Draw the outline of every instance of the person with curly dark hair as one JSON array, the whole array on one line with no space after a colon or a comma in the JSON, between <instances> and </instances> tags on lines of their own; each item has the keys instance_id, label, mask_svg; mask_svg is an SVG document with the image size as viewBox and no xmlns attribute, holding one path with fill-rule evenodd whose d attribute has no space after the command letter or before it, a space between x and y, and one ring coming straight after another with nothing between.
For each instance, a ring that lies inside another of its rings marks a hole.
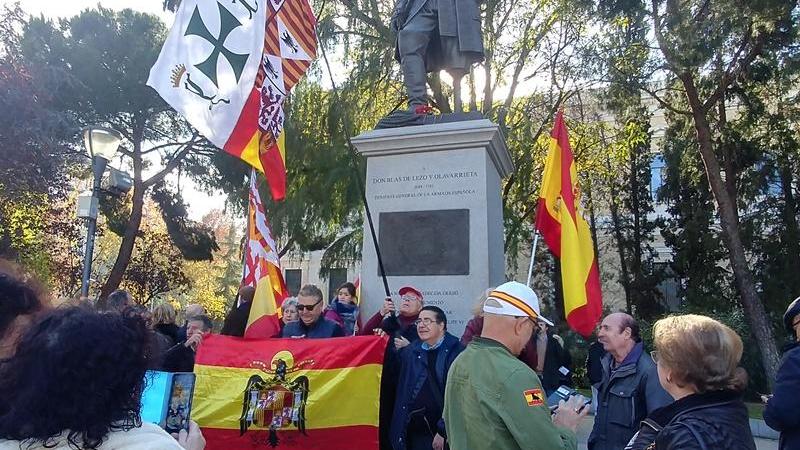
<instances>
[{"instance_id":1,"label":"person with curly dark hair","mask_svg":"<svg viewBox=\"0 0 800 450\"><path fill-rule=\"evenodd\" d=\"M21 336L15 355L0 362L0 449L87 449L106 450L117 449L202 450L206 444L195 423L187 433L183 430L177 441L156 425L141 422L140 408L149 356L147 326L141 317L129 314L95 312L83 307L70 307L47 312Z\"/></svg>"},{"instance_id":2,"label":"person with curly dark hair","mask_svg":"<svg viewBox=\"0 0 800 450\"><path fill-rule=\"evenodd\" d=\"M6 260L0 260L0 359L13 355L18 338L34 319L36 315L48 306L39 283L25 276L18 266Z\"/></svg>"}]
</instances>

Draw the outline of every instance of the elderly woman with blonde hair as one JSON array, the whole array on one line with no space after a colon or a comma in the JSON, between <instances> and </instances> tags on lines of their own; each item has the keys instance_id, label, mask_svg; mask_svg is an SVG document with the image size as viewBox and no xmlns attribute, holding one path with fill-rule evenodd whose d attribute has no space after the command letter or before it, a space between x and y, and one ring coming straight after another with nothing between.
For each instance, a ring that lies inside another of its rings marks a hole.
<instances>
[{"instance_id":1,"label":"elderly woman with blonde hair","mask_svg":"<svg viewBox=\"0 0 800 450\"><path fill-rule=\"evenodd\" d=\"M657 365L659 380L663 388L675 399L674 403L654 411L643 421L639 431L627 446L626 450L645 449L649 450L698 449L756 450L749 424L748 412L741 397L747 383L747 375L739 365L743 350L742 340L731 328L711 318L698 315L679 315L658 320L653 329L655 350L651 354Z\"/></svg>"}]
</instances>

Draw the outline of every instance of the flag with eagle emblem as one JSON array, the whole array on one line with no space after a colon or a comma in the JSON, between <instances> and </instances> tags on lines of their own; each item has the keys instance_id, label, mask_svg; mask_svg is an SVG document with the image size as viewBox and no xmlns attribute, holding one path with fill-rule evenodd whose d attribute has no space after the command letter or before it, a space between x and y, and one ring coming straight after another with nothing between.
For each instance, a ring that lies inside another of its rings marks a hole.
<instances>
[{"instance_id":1,"label":"flag with eagle emblem","mask_svg":"<svg viewBox=\"0 0 800 450\"><path fill-rule=\"evenodd\" d=\"M147 84L155 89L161 97L212 143L226 152L245 161L266 175L274 200L283 200L286 190L286 176L283 128L284 122L284 103L288 93L304 74L316 56L315 19L307 0L234 0L223 4L215 0L183 0L178 8L174 22L157 61L151 69Z\"/></svg>"},{"instance_id":2,"label":"flag with eagle emblem","mask_svg":"<svg viewBox=\"0 0 800 450\"><path fill-rule=\"evenodd\" d=\"M197 352L194 369L196 379L191 416L200 426L207 443L206 450L237 450L273 449L281 450L378 450L378 429L380 388L387 338L374 336L321 339L282 339L248 340L213 334L204 339Z\"/></svg>"}]
</instances>

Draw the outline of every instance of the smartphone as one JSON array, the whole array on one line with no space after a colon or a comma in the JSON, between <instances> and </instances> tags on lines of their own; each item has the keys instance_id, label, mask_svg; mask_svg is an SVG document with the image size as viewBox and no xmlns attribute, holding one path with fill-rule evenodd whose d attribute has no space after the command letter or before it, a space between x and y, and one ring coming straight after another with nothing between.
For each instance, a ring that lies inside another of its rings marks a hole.
<instances>
[{"instance_id":1,"label":"smartphone","mask_svg":"<svg viewBox=\"0 0 800 450\"><path fill-rule=\"evenodd\" d=\"M172 384L166 416L164 428L168 433L177 433L182 429L188 431L191 416L192 400L195 382L195 375L192 373L174 373L172 380Z\"/></svg>"},{"instance_id":2,"label":"smartphone","mask_svg":"<svg viewBox=\"0 0 800 450\"><path fill-rule=\"evenodd\" d=\"M576 412L579 413L583 411L583 409L592 404L592 399L590 398L584 398L584 402L580 405ZM549 406L551 414L555 413L559 406L560 405L555 405ZM576 393L572 395L581 395Z\"/></svg>"},{"instance_id":3,"label":"smartphone","mask_svg":"<svg viewBox=\"0 0 800 450\"><path fill-rule=\"evenodd\" d=\"M140 412L142 421L157 424L169 432L179 432L182 428L188 431L189 421L191 416L192 400L195 382L195 373L177 373L158 371L147 371L145 378L145 387L141 401L142 406Z\"/></svg>"}]
</instances>

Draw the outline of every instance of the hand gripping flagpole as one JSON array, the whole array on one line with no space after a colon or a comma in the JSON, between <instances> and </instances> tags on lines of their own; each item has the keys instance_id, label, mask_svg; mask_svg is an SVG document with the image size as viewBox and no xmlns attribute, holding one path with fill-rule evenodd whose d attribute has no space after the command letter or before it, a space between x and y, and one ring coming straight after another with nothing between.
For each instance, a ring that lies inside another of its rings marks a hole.
<instances>
[{"instance_id":1,"label":"hand gripping flagpole","mask_svg":"<svg viewBox=\"0 0 800 450\"><path fill-rule=\"evenodd\" d=\"M351 141L348 118L346 114L342 116L344 131L351 160L360 195L363 202L371 236L376 253L379 270L384 287L386 297L390 299L391 295L386 275L381 253L372 217L361 176L356 151ZM330 67L325 47L319 39L319 31L316 32L319 45L330 79L335 102L339 100L339 92ZM324 2L320 12L324 9Z\"/></svg>"}]
</instances>

